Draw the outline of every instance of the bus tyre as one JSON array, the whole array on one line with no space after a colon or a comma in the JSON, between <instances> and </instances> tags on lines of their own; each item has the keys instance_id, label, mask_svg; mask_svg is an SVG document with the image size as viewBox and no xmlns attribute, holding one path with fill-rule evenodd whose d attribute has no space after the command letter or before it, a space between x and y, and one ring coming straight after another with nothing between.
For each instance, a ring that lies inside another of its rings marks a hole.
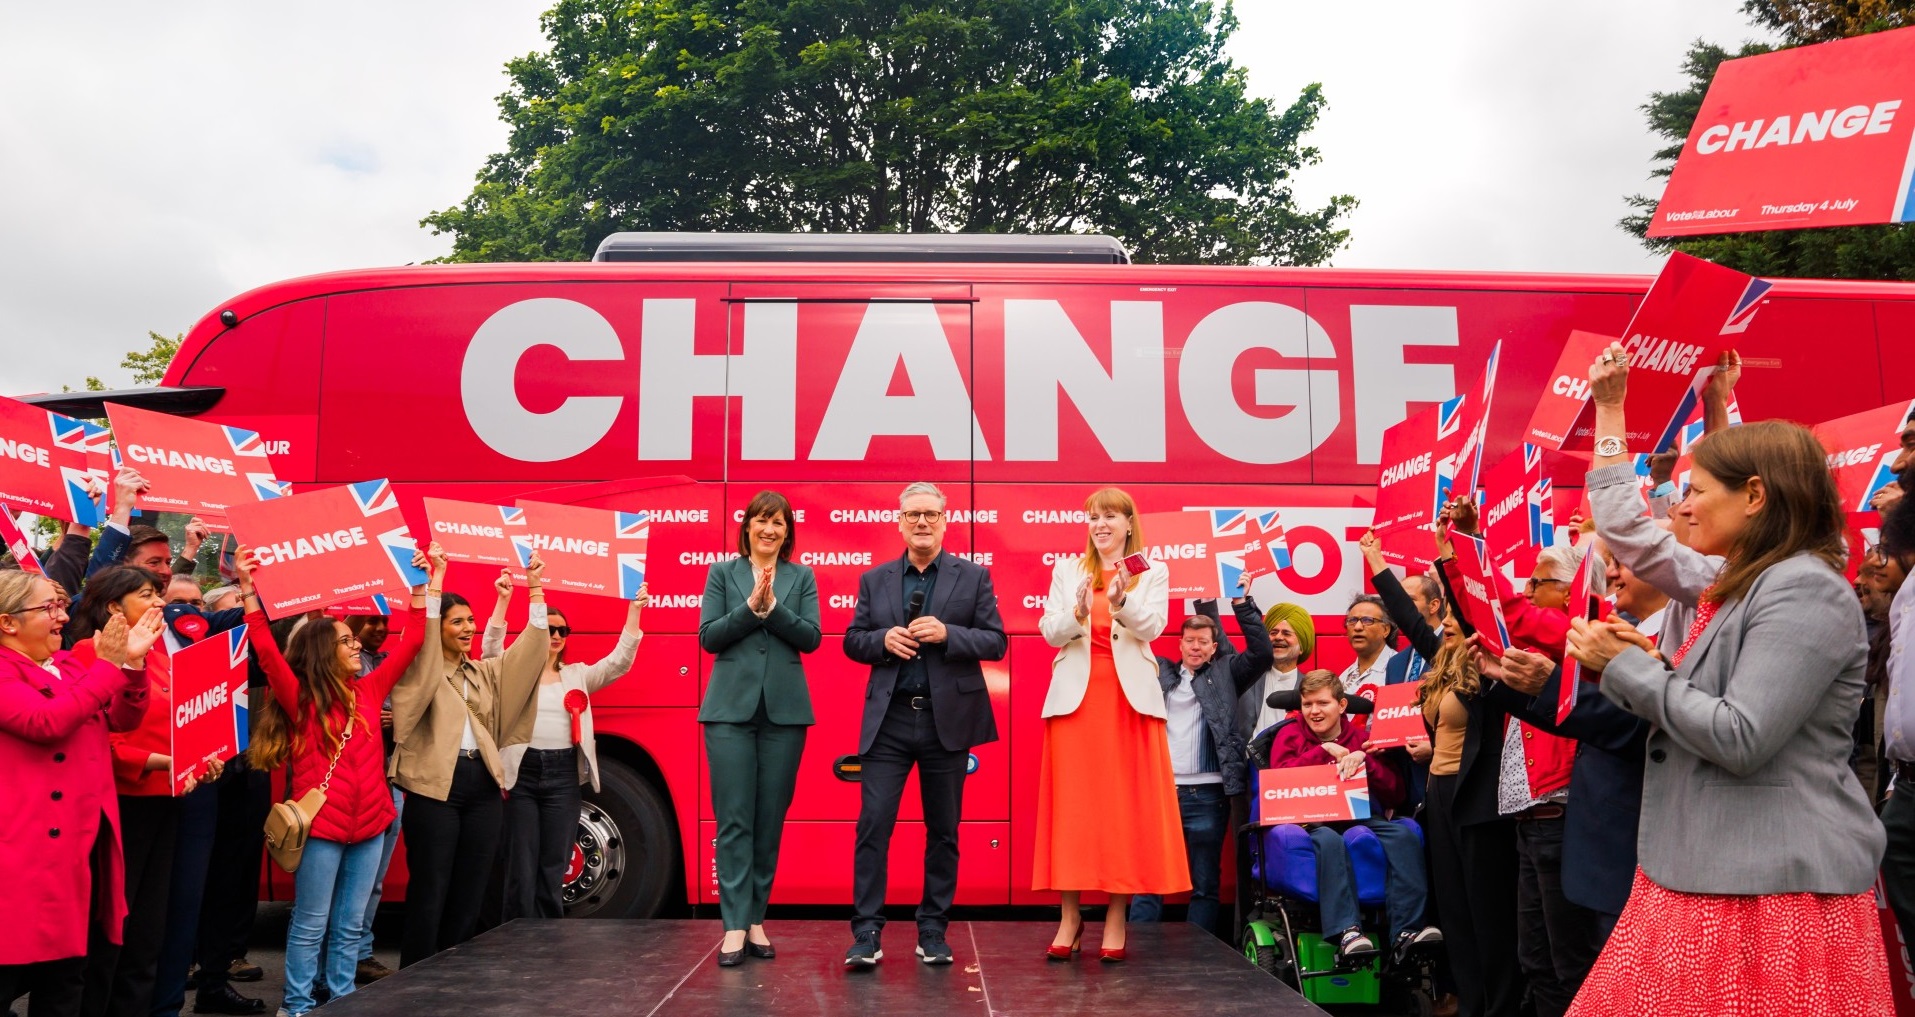
<instances>
[{"instance_id":1,"label":"bus tyre","mask_svg":"<svg viewBox=\"0 0 1915 1017\"><path fill-rule=\"evenodd\" d=\"M577 848L563 889L567 917L650 918L661 909L678 868L676 838L666 801L652 783L618 760L601 757L601 791L594 793L587 789L581 811Z\"/></svg>"}]
</instances>

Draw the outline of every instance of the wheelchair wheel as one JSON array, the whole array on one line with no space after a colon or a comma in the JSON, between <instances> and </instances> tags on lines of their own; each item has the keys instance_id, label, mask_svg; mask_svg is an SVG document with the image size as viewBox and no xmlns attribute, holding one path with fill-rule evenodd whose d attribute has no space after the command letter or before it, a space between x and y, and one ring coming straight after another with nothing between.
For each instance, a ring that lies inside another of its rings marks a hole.
<instances>
[{"instance_id":1,"label":"wheelchair wheel","mask_svg":"<svg viewBox=\"0 0 1915 1017\"><path fill-rule=\"evenodd\" d=\"M1260 969L1285 982L1295 986L1296 979L1288 942L1274 933L1270 925L1260 921L1252 921L1245 928L1242 939L1244 956Z\"/></svg>"}]
</instances>

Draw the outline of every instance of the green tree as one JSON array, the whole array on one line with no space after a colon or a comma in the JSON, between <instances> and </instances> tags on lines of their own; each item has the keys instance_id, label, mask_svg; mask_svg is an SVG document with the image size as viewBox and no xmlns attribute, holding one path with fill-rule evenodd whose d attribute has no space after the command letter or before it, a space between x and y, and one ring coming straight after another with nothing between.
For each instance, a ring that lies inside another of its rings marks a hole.
<instances>
[{"instance_id":1,"label":"green tree","mask_svg":"<svg viewBox=\"0 0 1915 1017\"><path fill-rule=\"evenodd\" d=\"M149 346L145 351L130 351L120 363L120 367L132 371L134 384L145 386L156 385L161 382L169 365L183 343L183 332L171 337L149 330L148 334Z\"/></svg>"},{"instance_id":2,"label":"green tree","mask_svg":"<svg viewBox=\"0 0 1915 1017\"><path fill-rule=\"evenodd\" d=\"M1237 23L1228 0L563 0L541 20L551 48L508 62L510 89L497 100L511 130L506 150L489 158L468 198L421 223L453 238L449 261L587 259L602 236L618 230L1104 232L1122 239L1139 261L1321 264L1348 241L1340 222L1356 203L1344 195L1317 209L1298 207L1291 176L1320 157L1303 139L1326 105L1319 85L1309 85L1287 109L1247 95L1247 73L1222 54Z\"/></svg>"},{"instance_id":3,"label":"green tree","mask_svg":"<svg viewBox=\"0 0 1915 1017\"><path fill-rule=\"evenodd\" d=\"M1619 225L1659 253L1679 250L1752 274L1776 277L1819 277L1915 281L1915 227L1906 224L1767 231L1687 237L1677 240L1647 238L1646 233L1658 201L1653 196L1635 195L1625 199L1635 212L1623 218ZM1776 33L1781 45L1746 43L1734 51L1699 40L1689 48L1682 69L1690 84L1680 91L1654 93L1642 107L1652 131L1670 142L1654 154L1658 164L1651 175L1667 179L1679 157L1717 68L1725 60L1915 24L1915 0L1745 0L1741 7L1754 24Z\"/></svg>"}]
</instances>

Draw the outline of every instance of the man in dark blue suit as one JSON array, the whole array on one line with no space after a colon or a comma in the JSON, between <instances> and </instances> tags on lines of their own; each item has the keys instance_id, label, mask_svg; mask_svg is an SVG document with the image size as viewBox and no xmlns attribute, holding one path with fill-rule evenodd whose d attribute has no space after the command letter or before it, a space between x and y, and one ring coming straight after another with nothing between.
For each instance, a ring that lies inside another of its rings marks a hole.
<instances>
[{"instance_id":1,"label":"man in dark blue suit","mask_svg":"<svg viewBox=\"0 0 1915 1017\"><path fill-rule=\"evenodd\" d=\"M957 883L959 818L970 749L998 737L981 661L1002 659L1008 647L988 569L943 550L945 497L933 484L913 483L900 496L900 527L906 546L904 555L871 569L861 577L856 611L843 643L848 658L871 667L860 738L861 800L855 851L853 945L846 954L846 967L872 967L883 957L880 945L889 846L905 782L915 764L919 774L926 839L924 893L917 911L918 955L926 964L950 964L953 959L944 934Z\"/></svg>"}]
</instances>

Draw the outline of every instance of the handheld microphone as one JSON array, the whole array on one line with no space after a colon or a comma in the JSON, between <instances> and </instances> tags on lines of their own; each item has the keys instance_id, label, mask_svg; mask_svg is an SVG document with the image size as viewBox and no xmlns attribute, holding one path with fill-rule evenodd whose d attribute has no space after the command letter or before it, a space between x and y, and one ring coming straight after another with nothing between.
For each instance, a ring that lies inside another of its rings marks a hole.
<instances>
[{"instance_id":1,"label":"handheld microphone","mask_svg":"<svg viewBox=\"0 0 1915 1017\"><path fill-rule=\"evenodd\" d=\"M923 612L925 597L925 592L921 589L914 591L909 601L906 624L917 620Z\"/></svg>"}]
</instances>

